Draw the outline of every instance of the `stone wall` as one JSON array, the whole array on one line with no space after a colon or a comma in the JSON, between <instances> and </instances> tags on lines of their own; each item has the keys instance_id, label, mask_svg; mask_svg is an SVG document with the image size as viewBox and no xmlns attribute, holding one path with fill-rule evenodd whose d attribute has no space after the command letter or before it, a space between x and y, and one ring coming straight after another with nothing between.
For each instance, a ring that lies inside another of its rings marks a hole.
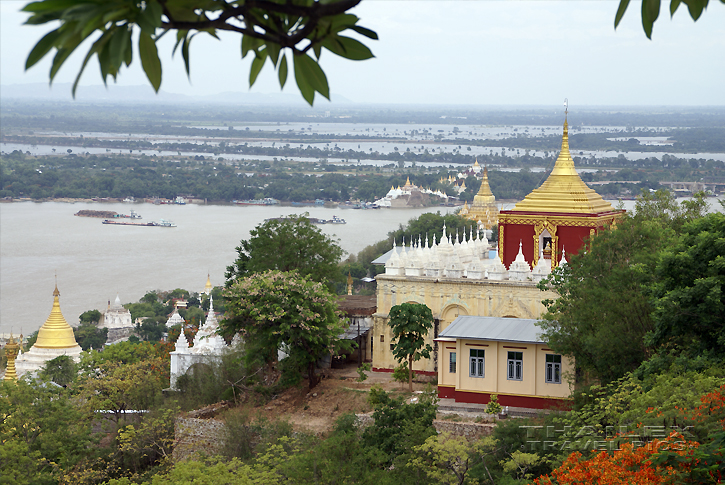
<instances>
[{"instance_id":1,"label":"stone wall","mask_svg":"<svg viewBox=\"0 0 725 485\"><path fill-rule=\"evenodd\" d=\"M173 453L173 461L180 461L187 460L198 454L212 456L220 452L224 441L224 422L214 419L203 419L187 417L178 417L175 423L175 447ZM495 425L491 423L466 423L441 420L435 420L432 424L439 434L447 432L455 436L463 436L469 439L477 439L491 434ZM373 423L372 414L357 414L358 424L361 428L367 427Z\"/></svg>"},{"instance_id":2,"label":"stone wall","mask_svg":"<svg viewBox=\"0 0 725 485\"><path fill-rule=\"evenodd\" d=\"M209 456L215 455L219 453L224 440L224 422L212 419L186 418L178 417L175 423L175 445L173 453L173 461L182 461L191 458L196 454L201 454Z\"/></svg>"}]
</instances>

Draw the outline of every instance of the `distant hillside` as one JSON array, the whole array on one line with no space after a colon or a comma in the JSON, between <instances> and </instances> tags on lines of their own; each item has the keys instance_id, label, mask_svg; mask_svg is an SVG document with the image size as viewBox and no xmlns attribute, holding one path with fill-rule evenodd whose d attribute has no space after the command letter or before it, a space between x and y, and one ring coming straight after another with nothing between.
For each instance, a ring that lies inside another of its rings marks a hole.
<instances>
[{"instance_id":1,"label":"distant hillside","mask_svg":"<svg viewBox=\"0 0 725 485\"><path fill-rule=\"evenodd\" d=\"M279 105L306 106L304 100L296 93L281 93L225 92L220 94L192 96L167 92L162 89L156 95L150 85L122 86L110 84L106 87L102 85L84 86L79 86L76 93L76 101L85 102L108 102L121 104L130 102L175 103L192 103ZM72 83L56 83L51 86L45 83L30 83L28 84L13 84L0 86L0 99L9 100L32 100L69 101L73 100L71 93ZM336 104L350 104L351 100L339 95L333 95ZM329 103L321 97L317 104L323 106Z\"/></svg>"}]
</instances>

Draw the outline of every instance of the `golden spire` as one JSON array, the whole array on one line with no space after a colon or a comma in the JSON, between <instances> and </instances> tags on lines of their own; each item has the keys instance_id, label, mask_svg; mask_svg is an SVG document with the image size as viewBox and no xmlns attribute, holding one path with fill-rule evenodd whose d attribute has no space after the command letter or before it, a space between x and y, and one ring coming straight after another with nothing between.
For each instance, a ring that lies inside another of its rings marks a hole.
<instances>
[{"instance_id":1,"label":"golden spire","mask_svg":"<svg viewBox=\"0 0 725 485\"><path fill-rule=\"evenodd\" d=\"M353 280L351 276L351 274L349 271L347 278L347 293L348 295L352 295L353 293Z\"/></svg>"},{"instance_id":2,"label":"golden spire","mask_svg":"<svg viewBox=\"0 0 725 485\"><path fill-rule=\"evenodd\" d=\"M207 281L205 285L205 290L209 290L213 289L213 287L210 281L210 276L208 272L208 276Z\"/></svg>"},{"instance_id":3,"label":"golden spire","mask_svg":"<svg viewBox=\"0 0 725 485\"><path fill-rule=\"evenodd\" d=\"M477 156L475 159L474 167L476 167L480 166L477 160Z\"/></svg>"},{"instance_id":4,"label":"golden spire","mask_svg":"<svg viewBox=\"0 0 725 485\"><path fill-rule=\"evenodd\" d=\"M411 186L411 184L408 176L406 182L405 186L408 187L406 186Z\"/></svg>"},{"instance_id":5,"label":"golden spire","mask_svg":"<svg viewBox=\"0 0 725 485\"><path fill-rule=\"evenodd\" d=\"M512 211L539 212L584 213L600 213L614 211L613 207L598 194L584 183L575 169L574 162L569 150L568 127L568 122L565 117L561 149L552 172L543 184L526 196L524 200L516 204Z\"/></svg>"},{"instance_id":6,"label":"golden spire","mask_svg":"<svg viewBox=\"0 0 725 485\"><path fill-rule=\"evenodd\" d=\"M482 182L478 192L477 196L483 196L481 197L491 198L491 201L493 201L494 197L490 188L489 184L487 167L484 167Z\"/></svg>"},{"instance_id":7,"label":"golden spire","mask_svg":"<svg viewBox=\"0 0 725 485\"><path fill-rule=\"evenodd\" d=\"M15 365L15 360L18 354L19 348L19 344L15 342L15 341L11 333L9 342L5 345L5 354L7 358L7 365L4 380L17 380L17 375Z\"/></svg>"},{"instance_id":8,"label":"golden spire","mask_svg":"<svg viewBox=\"0 0 725 485\"><path fill-rule=\"evenodd\" d=\"M38 332L38 336L34 347L43 348L71 348L79 346L75 339L73 330L63 316L60 309L59 298L60 294L56 285L53 293L54 299L53 306L50 315Z\"/></svg>"}]
</instances>

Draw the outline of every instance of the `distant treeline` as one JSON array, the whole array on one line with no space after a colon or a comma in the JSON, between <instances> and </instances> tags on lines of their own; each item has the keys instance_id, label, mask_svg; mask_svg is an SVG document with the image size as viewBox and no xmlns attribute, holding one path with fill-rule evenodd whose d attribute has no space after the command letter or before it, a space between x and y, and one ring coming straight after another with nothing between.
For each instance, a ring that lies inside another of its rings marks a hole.
<instances>
[{"instance_id":1,"label":"distant treeline","mask_svg":"<svg viewBox=\"0 0 725 485\"><path fill-rule=\"evenodd\" d=\"M175 160L159 157L123 155L75 155L35 157L17 151L2 156L2 175L0 197L29 197L34 199L107 197L120 198L131 196L138 198L156 197L171 198L181 195L223 202L270 197L283 201L298 202L322 199L337 202L355 199L372 201L385 195L392 186L404 185L407 177L421 187L441 190L450 195L456 195L452 186L439 180L458 175L458 170L442 169L434 173L420 166L404 169L391 164L382 174L380 168L354 165L338 166L321 161L317 163L302 163L291 161L263 161L227 163L199 156ZM685 160L666 155L661 160L654 157L631 162L624 159L609 159L627 168L617 171L602 171L581 174L585 182L606 181L632 181L625 184L599 185L594 188L603 195L619 195L636 194L642 189L657 188L659 181L673 180L684 181L725 182L725 164L719 161ZM489 170L490 185L497 198L518 200L540 185L550 172L531 172L526 167L545 162L550 169L553 165L553 158L547 161L526 156L517 159L497 155L484 158L483 162L495 162L499 165L525 165L520 172ZM472 201L480 186L480 181L471 176L466 179L466 190L458 196L461 200ZM598 166L602 160L575 157L576 166Z\"/></svg>"},{"instance_id":2,"label":"distant treeline","mask_svg":"<svg viewBox=\"0 0 725 485\"><path fill-rule=\"evenodd\" d=\"M462 106L421 107L417 106L385 106L363 107L359 106L331 107L323 106L312 109L305 107L263 106L189 102L172 104L155 103L151 105L140 103L135 104L33 101L3 99L2 122L3 128L38 129L51 129L61 131L104 131L116 133L153 133L147 130L166 124L187 125L209 124L274 123L300 122L312 124L339 123L418 124L441 125L506 125L561 126L564 117L563 108L493 108ZM692 107L658 109L616 107L612 108L582 108L569 110L570 125L641 127L725 127L725 107Z\"/></svg>"}]
</instances>

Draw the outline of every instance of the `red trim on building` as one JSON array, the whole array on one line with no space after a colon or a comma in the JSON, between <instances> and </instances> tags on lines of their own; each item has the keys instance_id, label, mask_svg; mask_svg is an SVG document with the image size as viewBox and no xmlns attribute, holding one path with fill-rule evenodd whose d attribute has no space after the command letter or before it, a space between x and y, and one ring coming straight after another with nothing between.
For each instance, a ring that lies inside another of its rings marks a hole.
<instances>
[{"instance_id":1,"label":"red trim on building","mask_svg":"<svg viewBox=\"0 0 725 485\"><path fill-rule=\"evenodd\" d=\"M503 406L519 407L535 409L553 409L568 410L572 406L569 400L532 396L521 396L515 395L497 394L499 404ZM438 385L438 396L441 398L453 398L456 402L480 404L487 404L490 400L490 395L496 393L481 393L457 390L451 387L443 386Z\"/></svg>"},{"instance_id":2,"label":"red trim on building","mask_svg":"<svg viewBox=\"0 0 725 485\"><path fill-rule=\"evenodd\" d=\"M437 372L425 371L424 371L413 369L416 374L428 376L437 376L438 374ZM390 373L394 372L394 369L382 368L373 367L372 370L374 372L379 372Z\"/></svg>"},{"instance_id":3,"label":"red trim on building","mask_svg":"<svg viewBox=\"0 0 725 485\"><path fill-rule=\"evenodd\" d=\"M438 397L441 398L451 398L455 399L455 393L456 395L455 387L453 386L438 386Z\"/></svg>"}]
</instances>

